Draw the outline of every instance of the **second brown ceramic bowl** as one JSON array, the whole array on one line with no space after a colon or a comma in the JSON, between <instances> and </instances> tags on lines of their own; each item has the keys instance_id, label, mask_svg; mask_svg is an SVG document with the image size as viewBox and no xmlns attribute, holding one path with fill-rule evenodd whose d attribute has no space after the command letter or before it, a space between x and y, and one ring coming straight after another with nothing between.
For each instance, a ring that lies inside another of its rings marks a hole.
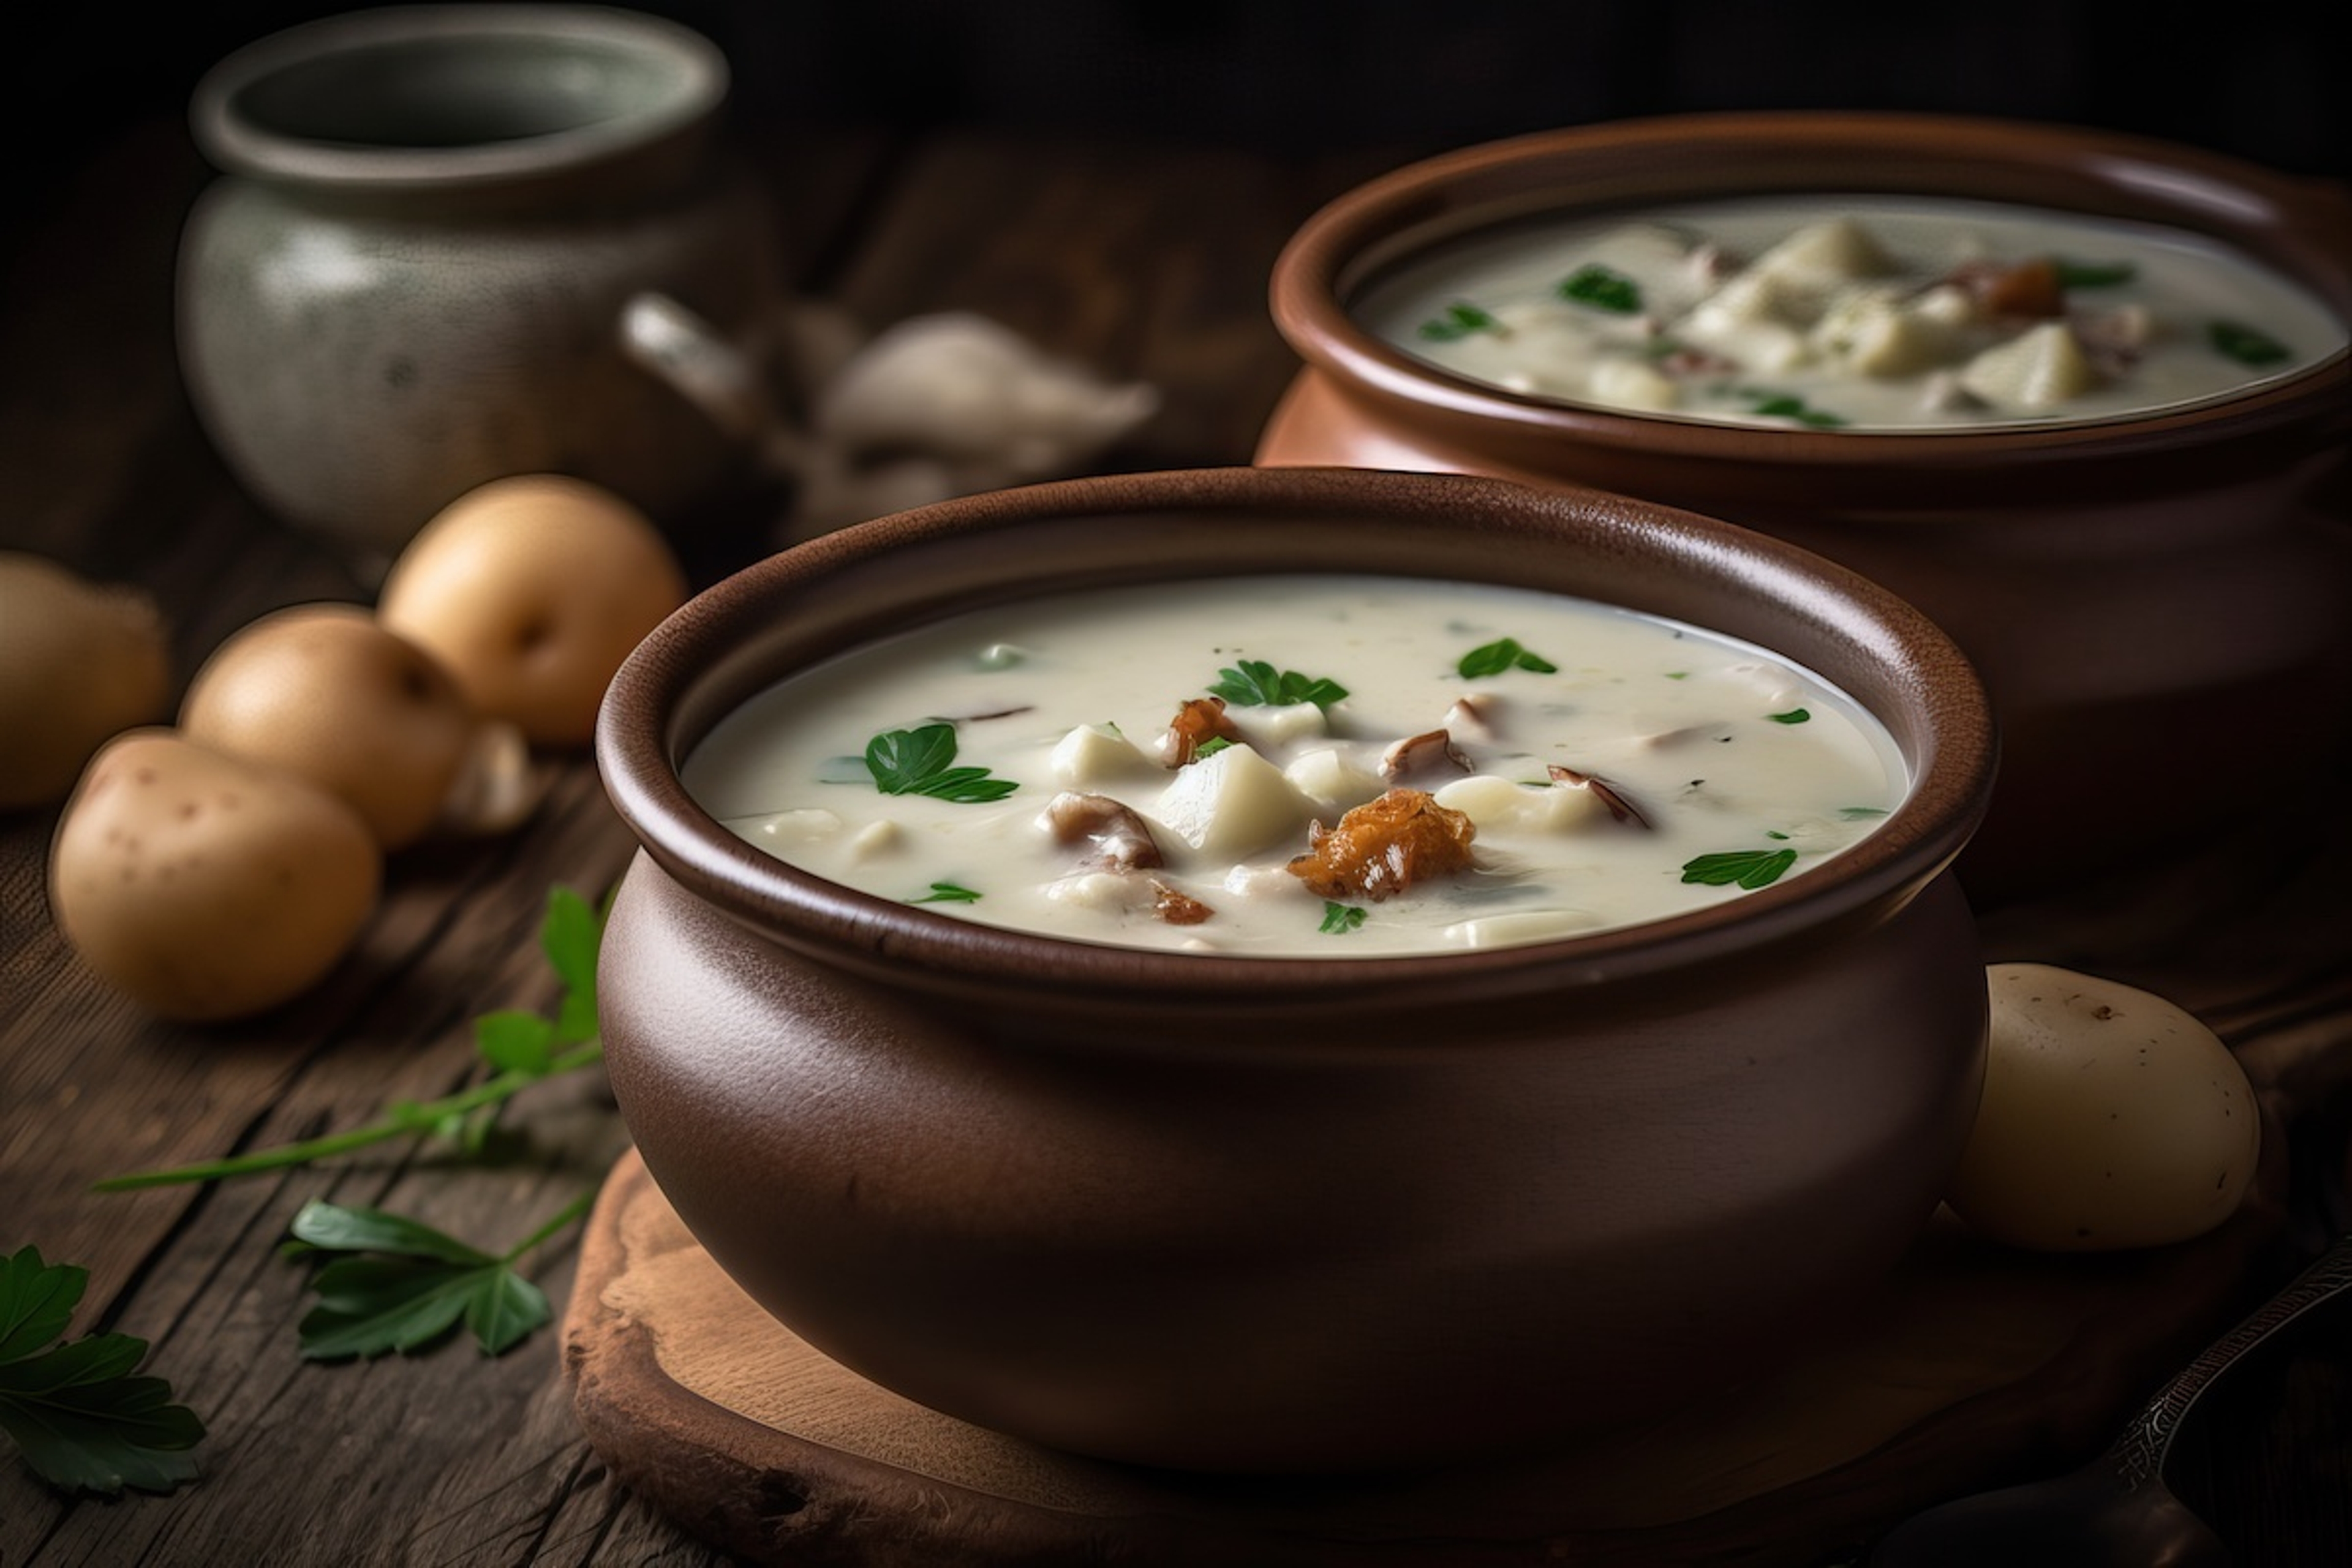
<instances>
[{"instance_id":1,"label":"second brown ceramic bowl","mask_svg":"<svg viewBox=\"0 0 2352 1568\"><path fill-rule=\"evenodd\" d=\"M1882 589L1781 542L1640 502L1462 477L1245 469L1076 480L946 502L804 543L709 589L646 639L610 687L596 748L609 793L643 845L613 908L599 976L612 1085L649 1171L696 1237L748 1293L820 1351L908 1397L1000 1431L1092 1456L1220 1471L1318 1470L1439 1461L1591 1432L1771 1364L1860 1310L1928 1217L1974 1120L1988 1003L1972 921L1949 871L1989 799L1995 750L1981 688L1947 637ZM1841 685L1889 727L1915 783L1880 830L1811 870L1698 912L1570 940L1382 961L1266 959L1124 949L986 927L831 884L767 856L715 822L681 784L680 766L722 718L777 679L895 630L980 605L1110 584L1323 569L1535 586L1675 617L1757 642Z\"/></svg>"},{"instance_id":2,"label":"second brown ceramic bowl","mask_svg":"<svg viewBox=\"0 0 2352 1568\"><path fill-rule=\"evenodd\" d=\"M2120 421L1897 433L1735 426L1629 414L1515 394L1445 374L1378 340L1350 316L1351 300L1384 269L1444 241L1504 222L1734 195L1859 192L1986 199L2166 226L2221 239L2283 272L2352 321L2352 195L2181 146L2052 126L1896 114L1784 113L1672 117L1562 130L1468 149L1401 169L1343 195L1303 225L1276 263L1270 289L1275 321L1306 364L1262 436L1260 462L1447 470L1618 489L1759 528L1853 566L1928 612L1979 664L2003 731L2003 784L1963 873L1979 903L2176 850L2200 829L2307 788L2351 712L2352 519L2322 513L2313 499L2352 437L2352 362L2341 350L2307 370L2236 396Z\"/></svg>"}]
</instances>

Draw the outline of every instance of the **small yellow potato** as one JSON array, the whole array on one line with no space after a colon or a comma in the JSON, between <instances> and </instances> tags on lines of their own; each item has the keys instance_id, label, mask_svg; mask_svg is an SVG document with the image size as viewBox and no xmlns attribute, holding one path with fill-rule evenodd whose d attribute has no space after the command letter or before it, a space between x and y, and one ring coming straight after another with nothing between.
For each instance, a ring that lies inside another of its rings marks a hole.
<instances>
[{"instance_id":1,"label":"small yellow potato","mask_svg":"<svg viewBox=\"0 0 2352 1568\"><path fill-rule=\"evenodd\" d=\"M48 894L57 926L93 972L158 1015L190 1021L218 1020L257 1014L297 995L324 975L349 948L374 910L382 884L383 855L362 816L343 800L291 773L212 751L171 730L147 727L115 736L92 759L66 806L51 846Z\"/></svg>"},{"instance_id":2,"label":"small yellow potato","mask_svg":"<svg viewBox=\"0 0 2352 1568\"><path fill-rule=\"evenodd\" d=\"M93 752L112 734L161 718L168 706L170 670L165 624L150 595L126 585L95 584L57 562L29 552L0 551L0 811L64 800Z\"/></svg>"},{"instance_id":3,"label":"small yellow potato","mask_svg":"<svg viewBox=\"0 0 2352 1568\"><path fill-rule=\"evenodd\" d=\"M355 604L320 603L297 605L262 616L226 639L199 669L182 703L178 724L185 738L207 747L299 774L352 805L386 851L405 847L436 826L466 762L478 721L465 696L435 658Z\"/></svg>"},{"instance_id":4,"label":"small yellow potato","mask_svg":"<svg viewBox=\"0 0 2352 1568\"><path fill-rule=\"evenodd\" d=\"M431 652L448 669L478 713L512 721L536 745L568 748L589 741L605 687L629 652L687 596L683 572L667 542L643 513L604 488L561 476L526 475L494 480L463 495L427 522L393 564L379 596L378 614L384 625Z\"/></svg>"},{"instance_id":5,"label":"small yellow potato","mask_svg":"<svg viewBox=\"0 0 2352 1568\"><path fill-rule=\"evenodd\" d=\"M1971 1229L1993 1240L2041 1251L2089 1251L2165 1245L2204 1234L2234 1214L2254 1175L2261 1146L2260 1115L2252 1087L2235 1057L2202 1022L2166 999L2112 981L2040 963L2007 963L1988 966L1990 1036L1984 1094L1975 1128L1948 1201Z\"/></svg>"}]
</instances>

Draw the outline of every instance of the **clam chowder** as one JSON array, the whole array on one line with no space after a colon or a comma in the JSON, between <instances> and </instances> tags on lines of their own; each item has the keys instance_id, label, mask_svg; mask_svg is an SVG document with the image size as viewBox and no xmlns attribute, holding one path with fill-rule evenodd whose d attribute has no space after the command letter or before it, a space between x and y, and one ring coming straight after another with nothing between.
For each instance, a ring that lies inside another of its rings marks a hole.
<instances>
[{"instance_id":1,"label":"clam chowder","mask_svg":"<svg viewBox=\"0 0 2352 1568\"><path fill-rule=\"evenodd\" d=\"M2301 370L2345 347L2347 328L2302 287L2219 242L2181 230L1979 202L1851 195L1731 199L1612 216L1562 218L1486 231L1405 262L1357 296L1353 313L1376 337L1447 371L1517 393L1651 415L1803 428L1882 430L2110 419L2204 400Z\"/></svg>"},{"instance_id":2,"label":"clam chowder","mask_svg":"<svg viewBox=\"0 0 2352 1568\"><path fill-rule=\"evenodd\" d=\"M704 808L749 842L827 880L977 921L1113 944L1242 954L1353 957L1540 941L1669 916L1798 874L1869 833L1903 796L1906 770L1884 728L1822 680L1738 641L1559 595L1491 586L1320 575L1210 579L1045 598L963 614L837 657L784 679L730 715L686 762L683 782Z\"/></svg>"}]
</instances>

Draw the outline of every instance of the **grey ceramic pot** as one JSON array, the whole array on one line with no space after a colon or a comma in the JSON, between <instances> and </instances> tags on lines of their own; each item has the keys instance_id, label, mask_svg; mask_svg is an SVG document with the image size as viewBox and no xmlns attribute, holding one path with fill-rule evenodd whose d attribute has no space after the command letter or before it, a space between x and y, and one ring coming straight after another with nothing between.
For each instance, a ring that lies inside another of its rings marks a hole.
<instances>
[{"instance_id":1,"label":"grey ceramic pot","mask_svg":"<svg viewBox=\"0 0 2352 1568\"><path fill-rule=\"evenodd\" d=\"M448 500L483 481L517 473L562 472L608 486L662 521L714 492L743 460L740 442L629 349L632 303L650 295L747 347L770 327L779 283L766 200L719 144L716 123L729 81L725 60L705 38L665 21L601 6L494 5L396 7L336 16L261 39L222 61L200 81L190 112L198 145L223 172L190 214L179 264L180 345L185 378L202 423L240 480L278 514L366 555L388 556Z\"/></svg>"},{"instance_id":2,"label":"grey ceramic pot","mask_svg":"<svg viewBox=\"0 0 2352 1568\"><path fill-rule=\"evenodd\" d=\"M1456 477L1242 469L1077 480L956 500L860 526L777 555L701 594L643 644L609 689L596 751L612 798L644 845L616 897L601 962L602 1019L614 1089L650 1172L696 1237L752 1297L824 1352L922 1404L1039 1443L1124 1460L1222 1471L1325 1470L1447 1460L1592 1432L1771 1364L1860 1310L1927 1219L1974 1120L1987 1000L1972 920L1949 872L1988 801L1995 752L1982 690L1948 638L1883 590L1785 544L1640 502ZM721 717L780 676L911 623L987 602L1102 584L1328 566L1538 586L1678 617L1756 641L1835 680L1888 724L1916 783L1880 831L1815 869L1702 912L1563 942L1381 962L1242 958L1124 950L989 928L846 890L772 859L715 822L682 788L678 766Z\"/></svg>"},{"instance_id":3,"label":"grey ceramic pot","mask_svg":"<svg viewBox=\"0 0 2352 1568\"><path fill-rule=\"evenodd\" d=\"M1946 116L1806 112L1679 116L1570 128L1470 148L1403 167L1343 194L1301 226L1273 269L1272 311L1305 364L1262 433L1260 462L1436 469L1620 490L1767 531L1858 569L1924 609L1971 655L1991 692L2005 746L2001 791L1963 873L1979 903L2044 892L2146 859L2277 805L2283 821L2314 804L2352 706L2352 508L2340 474L2352 426L2352 356L2340 350L2301 374L2197 405L2104 422L1890 433L1770 429L1634 415L1509 392L1447 374L1381 341L1349 314L1355 295L1386 267L1467 232L1528 218L1771 193L1874 192L2011 202L2179 228L2226 242L2285 274L2352 321L2352 190L2159 142L2059 127Z\"/></svg>"}]
</instances>

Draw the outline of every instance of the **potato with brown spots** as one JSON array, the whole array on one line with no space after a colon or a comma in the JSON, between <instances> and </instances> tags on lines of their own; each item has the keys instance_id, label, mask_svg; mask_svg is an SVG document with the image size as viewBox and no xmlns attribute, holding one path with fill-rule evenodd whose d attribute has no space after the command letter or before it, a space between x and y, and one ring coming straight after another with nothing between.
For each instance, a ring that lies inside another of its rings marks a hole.
<instances>
[{"instance_id":1,"label":"potato with brown spots","mask_svg":"<svg viewBox=\"0 0 2352 1568\"><path fill-rule=\"evenodd\" d=\"M108 738L128 727L154 721L168 709L170 670L163 620L150 595L132 587L90 582L59 563L26 552L0 551L0 810L53 803L66 797L89 757Z\"/></svg>"},{"instance_id":2,"label":"potato with brown spots","mask_svg":"<svg viewBox=\"0 0 2352 1568\"><path fill-rule=\"evenodd\" d=\"M2237 1059L2206 1025L2169 1000L2107 979L2046 964L2005 962L1988 966L1990 1026L1985 1085L1974 1131L1948 1198L1953 1210L1973 1229L1990 1239L2039 1251L2091 1251L2166 1245L2202 1235L2234 1215L2253 1181L2262 1144L2260 1112L2251 1084Z\"/></svg>"},{"instance_id":3,"label":"potato with brown spots","mask_svg":"<svg viewBox=\"0 0 2352 1568\"><path fill-rule=\"evenodd\" d=\"M376 907L382 882L382 850L356 809L299 776L212 751L166 729L142 729L115 737L91 760L66 807L51 846L48 894L57 926L93 972L155 1013L188 1021L219 1020L258 1013L299 994L323 976L351 946Z\"/></svg>"},{"instance_id":4,"label":"potato with brown spots","mask_svg":"<svg viewBox=\"0 0 2352 1568\"><path fill-rule=\"evenodd\" d=\"M625 658L687 595L683 571L667 542L645 515L608 489L560 475L530 475L494 480L463 495L427 522L394 563L376 607L384 625L431 652L447 668L479 713L513 721L537 745L568 748L589 741L604 689Z\"/></svg>"},{"instance_id":5,"label":"potato with brown spots","mask_svg":"<svg viewBox=\"0 0 2352 1568\"><path fill-rule=\"evenodd\" d=\"M346 800L358 810L386 851L404 847L425 837L442 818L482 723L440 662L355 604L320 603L297 605L263 616L225 640L199 669L181 706L179 729L191 742L300 775Z\"/></svg>"}]
</instances>

